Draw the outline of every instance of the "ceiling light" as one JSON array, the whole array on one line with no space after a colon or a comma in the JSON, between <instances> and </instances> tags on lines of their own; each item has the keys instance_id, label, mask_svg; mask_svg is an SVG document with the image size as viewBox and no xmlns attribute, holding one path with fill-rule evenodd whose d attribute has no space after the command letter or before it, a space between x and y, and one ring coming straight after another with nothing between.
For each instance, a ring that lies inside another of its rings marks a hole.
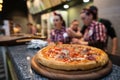
<instances>
[{"instance_id":1,"label":"ceiling light","mask_svg":"<svg viewBox=\"0 0 120 80\"><path fill-rule=\"evenodd\" d=\"M69 7L69 5L64 5L63 7L66 9L70 8Z\"/></svg>"},{"instance_id":2,"label":"ceiling light","mask_svg":"<svg viewBox=\"0 0 120 80\"><path fill-rule=\"evenodd\" d=\"M83 0L84 3L86 3L90 1L91 0Z\"/></svg>"}]
</instances>

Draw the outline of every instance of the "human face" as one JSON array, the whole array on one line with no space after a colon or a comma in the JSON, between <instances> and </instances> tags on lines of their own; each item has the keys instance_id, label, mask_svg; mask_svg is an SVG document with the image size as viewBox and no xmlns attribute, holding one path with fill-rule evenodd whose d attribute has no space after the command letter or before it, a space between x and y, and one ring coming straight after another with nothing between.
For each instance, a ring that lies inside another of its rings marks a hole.
<instances>
[{"instance_id":1,"label":"human face","mask_svg":"<svg viewBox=\"0 0 120 80\"><path fill-rule=\"evenodd\" d=\"M30 28L33 26L29 24L27 26Z\"/></svg>"},{"instance_id":2,"label":"human face","mask_svg":"<svg viewBox=\"0 0 120 80\"><path fill-rule=\"evenodd\" d=\"M78 21L74 21L71 25L73 30L77 30L79 25L79 22Z\"/></svg>"},{"instance_id":3,"label":"human face","mask_svg":"<svg viewBox=\"0 0 120 80\"><path fill-rule=\"evenodd\" d=\"M60 16L54 16L53 22L54 20L54 25L57 29L58 28L62 27L62 22L59 17Z\"/></svg>"},{"instance_id":4,"label":"human face","mask_svg":"<svg viewBox=\"0 0 120 80\"><path fill-rule=\"evenodd\" d=\"M92 21L92 16L90 15L86 15L85 13L81 13L80 15L82 22L83 20L84 25L88 26Z\"/></svg>"}]
</instances>

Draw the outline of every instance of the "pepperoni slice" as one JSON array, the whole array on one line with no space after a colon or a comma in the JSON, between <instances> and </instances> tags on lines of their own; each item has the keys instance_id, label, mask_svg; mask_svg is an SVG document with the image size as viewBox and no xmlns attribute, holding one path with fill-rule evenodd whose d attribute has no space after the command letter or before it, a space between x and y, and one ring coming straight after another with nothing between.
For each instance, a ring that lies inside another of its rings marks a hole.
<instances>
[{"instance_id":1,"label":"pepperoni slice","mask_svg":"<svg viewBox=\"0 0 120 80\"><path fill-rule=\"evenodd\" d=\"M91 55L90 55L86 58L89 60L96 60L94 59L96 58Z\"/></svg>"}]
</instances>

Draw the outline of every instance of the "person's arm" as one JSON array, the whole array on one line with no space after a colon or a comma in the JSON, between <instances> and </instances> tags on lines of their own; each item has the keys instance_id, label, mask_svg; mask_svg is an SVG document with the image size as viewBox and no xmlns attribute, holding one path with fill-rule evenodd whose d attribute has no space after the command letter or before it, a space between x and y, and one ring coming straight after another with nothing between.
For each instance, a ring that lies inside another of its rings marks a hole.
<instances>
[{"instance_id":1,"label":"person's arm","mask_svg":"<svg viewBox=\"0 0 120 80\"><path fill-rule=\"evenodd\" d=\"M82 39L84 38L79 39L75 38L72 38L72 42L71 43L75 44L88 45L88 42L86 42Z\"/></svg>"},{"instance_id":2,"label":"person's arm","mask_svg":"<svg viewBox=\"0 0 120 80\"><path fill-rule=\"evenodd\" d=\"M77 33L75 34L77 34L81 37L82 37L82 33L81 32L80 33L81 29L79 26L77 29Z\"/></svg>"},{"instance_id":3,"label":"person's arm","mask_svg":"<svg viewBox=\"0 0 120 80\"><path fill-rule=\"evenodd\" d=\"M118 44L117 39L117 37L116 37L112 39L112 53L113 55L116 54Z\"/></svg>"},{"instance_id":4,"label":"person's arm","mask_svg":"<svg viewBox=\"0 0 120 80\"><path fill-rule=\"evenodd\" d=\"M33 26L32 29L32 34L35 34L37 32L36 27Z\"/></svg>"},{"instance_id":5,"label":"person's arm","mask_svg":"<svg viewBox=\"0 0 120 80\"><path fill-rule=\"evenodd\" d=\"M72 37L81 38L82 36L83 35L79 32L76 32L69 28L68 30L67 28L67 32L70 37Z\"/></svg>"},{"instance_id":6,"label":"person's arm","mask_svg":"<svg viewBox=\"0 0 120 80\"><path fill-rule=\"evenodd\" d=\"M75 38L73 38L71 43L75 44L86 45L87 45L99 48L103 50L104 50L104 46L103 48L104 45L104 42L98 41L100 40L96 41L87 41L89 42Z\"/></svg>"},{"instance_id":7,"label":"person's arm","mask_svg":"<svg viewBox=\"0 0 120 80\"><path fill-rule=\"evenodd\" d=\"M116 33L113 27L110 27L108 30L108 35L111 37L112 41L112 49L111 53L114 54L116 54L117 48L117 43L118 45L117 40L117 38Z\"/></svg>"},{"instance_id":8,"label":"person's arm","mask_svg":"<svg viewBox=\"0 0 120 80\"><path fill-rule=\"evenodd\" d=\"M102 19L102 23L104 24L107 29L108 36L112 39L112 49L111 53L114 54L116 54L117 48L118 47L117 43L118 45L116 32L114 28L113 26L112 28L112 23L108 20Z\"/></svg>"},{"instance_id":9,"label":"person's arm","mask_svg":"<svg viewBox=\"0 0 120 80\"><path fill-rule=\"evenodd\" d=\"M83 41L79 41L78 43L82 45L87 45L99 48L103 50L104 50L104 42L102 42L98 40L99 41L87 41L89 42Z\"/></svg>"}]
</instances>

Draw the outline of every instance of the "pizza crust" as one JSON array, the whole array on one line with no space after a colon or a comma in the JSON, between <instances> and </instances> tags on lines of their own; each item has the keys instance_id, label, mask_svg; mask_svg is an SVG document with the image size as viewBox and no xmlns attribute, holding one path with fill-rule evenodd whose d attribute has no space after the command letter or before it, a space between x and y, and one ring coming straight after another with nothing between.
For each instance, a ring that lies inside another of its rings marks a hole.
<instances>
[{"instance_id":1,"label":"pizza crust","mask_svg":"<svg viewBox=\"0 0 120 80\"><path fill-rule=\"evenodd\" d=\"M45 53L42 53L45 48L47 50L48 47L52 47L53 46L49 46L47 47L46 47L39 51L38 52L36 56L36 58L37 62L38 62L43 65L53 69L64 70L88 70L103 66L106 64L107 64L107 63L109 59L106 53L103 51L99 49L91 47L91 48L96 50L103 55L99 56L98 56L96 60L91 60L93 61L86 60L86 62L84 61L80 61L66 62L59 61L54 59L55 58L49 58L51 57L47 58L46 58L42 55ZM88 47L90 46L86 46L84 47Z\"/></svg>"}]
</instances>

